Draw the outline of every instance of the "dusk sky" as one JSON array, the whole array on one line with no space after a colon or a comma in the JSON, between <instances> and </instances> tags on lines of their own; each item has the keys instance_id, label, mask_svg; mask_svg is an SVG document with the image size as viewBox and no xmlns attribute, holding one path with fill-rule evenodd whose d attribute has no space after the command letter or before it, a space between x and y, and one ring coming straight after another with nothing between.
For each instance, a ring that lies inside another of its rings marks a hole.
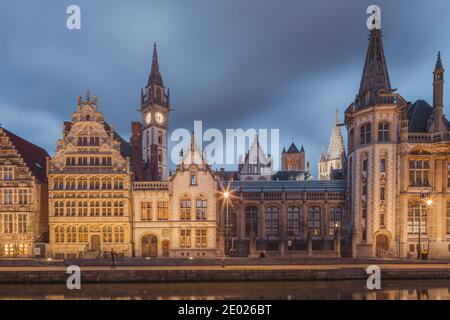
<instances>
[{"instance_id":1,"label":"dusk sky","mask_svg":"<svg viewBox=\"0 0 450 320\"><path fill-rule=\"evenodd\" d=\"M366 9L371 3L381 6L385 51L392 85L410 102L420 98L432 102L432 74L438 49L442 51L444 67L450 66L449 18L450 0L414 1L407 0L383 1L349 0L168 0L123 1L0 0L0 123L7 129L47 149L50 155L54 154L57 139L62 138L62 121L69 121L76 108L76 95L83 95L87 89L99 97L99 109L124 138L129 139L130 123L139 119L140 89L146 85L151 64L153 43L157 41L161 70L165 85L171 89L171 130L181 128L192 129L194 120L202 120L205 128L255 128L280 129L282 146L288 147L294 137L298 147L304 144L313 174L317 178L317 164L322 146L327 147L337 108L342 114L358 92L367 45L368 34ZM66 28L66 8L72 4L80 5L82 12L82 30L72 32ZM450 86L446 85L446 96L450 96Z\"/></svg>"}]
</instances>

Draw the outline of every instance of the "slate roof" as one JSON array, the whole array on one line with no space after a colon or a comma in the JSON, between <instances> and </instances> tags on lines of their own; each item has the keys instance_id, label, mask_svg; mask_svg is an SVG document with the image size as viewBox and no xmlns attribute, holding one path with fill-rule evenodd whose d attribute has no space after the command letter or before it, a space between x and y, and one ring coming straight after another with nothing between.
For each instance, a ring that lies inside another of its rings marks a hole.
<instances>
[{"instance_id":1,"label":"slate roof","mask_svg":"<svg viewBox=\"0 0 450 320\"><path fill-rule=\"evenodd\" d=\"M301 192L305 191L312 192L345 192L347 189L347 180L338 180L336 181L251 181L245 181L231 182L231 187L233 190L247 192L280 192L284 191L291 192Z\"/></svg>"},{"instance_id":2,"label":"slate roof","mask_svg":"<svg viewBox=\"0 0 450 320\"><path fill-rule=\"evenodd\" d=\"M297 177L306 176L305 178L308 178L309 175L304 171L279 171L271 177L273 178L271 179L276 180L286 181L291 180L296 180Z\"/></svg>"},{"instance_id":3,"label":"slate roof","mask_svg":"<svg viewBox=\"0 0 450 320\"><path fill-rule=\"evenodd\" d=\"M428 123L431 116L433 112L433 108L424 100L418 100L409 107L408 112L409 128L409 132L425 133L428 132ZM447 119L444 118L444 121L448 129L450 129L450 124Z\"/></svg>"},{"instance_id":4,"label":"slate roof","mask_svg":"<svg viewBox=\"0 0 450 320\"><path fill-rule=\"evenodd\" d=\"M46 158L50 157L46 150L33 144L30 142L22 138L3 128L0 128L6 135L17 150L33 174L40 182L44 182L47 180L46 175Z\"/></svg>"},{"instance_id":5,"label":"slate roof","mask_svg":"<svg viewBox=\"0 0 450 320\"><path fill-rule=\"evenodd\" d=\"M127 157L131 158L132 156L132 145L121 137L115 130L114 133L114 140L118 141L120 144L120 148L121 156L123 157ZM109 124L105 123L104 127L107 132L110 132L112 128L111 127Z\"/></svg>"},{"instance_id":6,"label":"slate roof","mask_svg":"<svg viewBox=\"0 0 450 320\"><path fill-rule=\"evenodd\" d=\"M299 153L299 151L296 145L294 144L296 143L292 143L290 147L287 152L288 153Z\"/></svg>"}]
</instances>

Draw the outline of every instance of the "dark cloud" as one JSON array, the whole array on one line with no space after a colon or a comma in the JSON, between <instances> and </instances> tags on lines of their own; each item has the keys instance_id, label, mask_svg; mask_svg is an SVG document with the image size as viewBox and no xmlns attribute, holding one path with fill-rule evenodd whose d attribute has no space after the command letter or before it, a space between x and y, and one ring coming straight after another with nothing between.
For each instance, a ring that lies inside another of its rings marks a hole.
<instances>
[{"instance_id":1,"label":"dark cloud","mask_svg":"<svg viewBox=\"0 0 450 320\"><path fill-rule=\"evenodd\" d=\"M173 108L172 128L192 128L194 120L203 120L205 127L224 128L280 128L283 145L289 144L293 136L299 145L304 144L314 172L321 147L327 144L336 109L344 110L357 93L367 42L366 9L369 4L381 5L385 47L392 82L407 99L431 98L431 76L436 50L443 50L444 63L450 55L450 45L444 36L450 25L450 20L446 17L450 4L447 0L426 1L307 0L174 0L132 1L82 0L76 1L44 0L38 1L6 0L0 2L0 112L0 123L11 130L45 147L52 154L63 124L75 109L76 96L89 89L100 98L100 109L124 136L128 136L131 121L139 119L140 88L145 85L150 67L153 42L158 42L161 67L166 85L171 87ZM68 31L65 26L67 6L74 3L82 7L82 31Z\"/></svg>"}]
</instances>

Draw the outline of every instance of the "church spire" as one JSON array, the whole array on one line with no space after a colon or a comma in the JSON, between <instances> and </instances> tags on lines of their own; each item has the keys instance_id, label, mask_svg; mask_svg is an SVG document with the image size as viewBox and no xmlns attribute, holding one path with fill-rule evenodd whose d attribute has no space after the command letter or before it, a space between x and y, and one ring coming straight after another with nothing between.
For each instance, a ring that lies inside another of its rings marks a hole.
<instances>
[{"instance_id":1,"label":"church spire","mask_svg":"<svg viewBox=\"0 0 450 320\"><path fill-rule=\"evenodd\" d=\"M369 44L359 91L356 102L356 107L359 109L372 105L376 103L379 91L382 90L388 92L392 91L385 57L382 40L382 31L376 28L370 31Z\"/></svg>"},{"instance_id":2,"label":"church spire","mask_svg":"<svg viewBox=\"0 0 450 320\"><path fill-rule=\"evenodd\" d=\"M433 73L434 78L433 81L433 112L430 120L430 124L429 128L431 132L439 132L447 130L444 120L443 109L444 83L444 70L441 58L440 52L438 52L436 64L435 69Z\"/></svg>"},{"instance_id":3,"label":"church spire","mask_svg":"<svg viewBox=\"0 0 450 320\"><path fill-rule=\"evenodd\" d=\"M336 118L329 144L328 151L328 160L332 160L341 159L343 154L345 153L344 141L340 127L340 123L339 112L340 111L336 110Z\"/></svg>"},{"instance_id":4,"label":"church spire","mask_svg":"<svg viewBox=\"0 0 450 320\"><path fill-rule=\"evenodd\" d=\"M158 54L157 47L156 43L154 44L153 57L151 71L149 78L148 85L149 86L151 85L155 85L163 87L163 82L161 74L159 69Z\"/></svg>"}]
</instances>

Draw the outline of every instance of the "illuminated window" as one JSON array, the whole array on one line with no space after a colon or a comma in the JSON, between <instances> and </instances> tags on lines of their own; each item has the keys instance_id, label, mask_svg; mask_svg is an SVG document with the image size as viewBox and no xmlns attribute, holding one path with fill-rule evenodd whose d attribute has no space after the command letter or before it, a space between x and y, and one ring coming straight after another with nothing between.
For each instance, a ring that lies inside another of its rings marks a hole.
<instances>
[{"instance_id":1,"label":"illuminated window","mask_svg":"<svg viewBox=\"0 0 450 320\"><path fill-rule=\"evenodd\" d=\"M5 256L14 256L14 245L12 244L5 244L4 247L4 252Z\"/></svg>"},{"instance_id":2,"label":"illuminated window","mask_svg":"<svg viewBox=\"0 0 450 320\"><path fill-rule=\"evenodd\" d=\"M207 219L207 201L206 197L203 194L196 198L196 220L201 221L206 221Z\"/></svg>"},{"instance_id":3,"label":"illuminated window","mask_svg":"<svg viewBox=\"0 0 450 320\"><path fill-rule=\"evenodd\" d=\"M180 247L183 248L191 248L191 230L189 229L181 229L180 232Z\"/></svg>"},{"instance_id":4,"label":"illuminated window","mask_svg":"<svg viewBox=\"0 0 450 320\"><path fill-rule=\"evenodd\" d=\"M64 227L60 226L57 226L55 229L55 242L58 243L64 243L65 241L65 236Z\"/></svg>"},{"instance_id":5,"label":"illuminated window","mask_svg":"<svg viewBox=\"0 0 450 320\"><path fill-rule=\"evenodd\" d=\"M427 235L427 220L428 212L427 208L423 206L421 207L419 201L410 201L408 204L408 221L407 230L409 235L418 235L420 231L421 235Z\"/></svg>"},{"instance_id":6,"label":"illuminated window","mask_svg":"<svg viewBox=\"0 0 450 320\"><path fill-rule=\"evenodd\" d=\"M13 215L11 214L3 214L3 233L8 234L12 234L14 231L13 219Z\"/></svg>"},{"instance_id":7,"label":"illuminated window","mask_svg":"<svg viewBox=\"0 0 450 320\"><path fill-rule=\"evenodd\" d=\"M152 219L152 203L150 202L142 202L141 205L141 220L144 221L151 221Z\"/></svg>"},{"instance_id":8,"label":"illuminated window","mask_svg":"<svg viewBox=\"0 0 450 320\"><path fill-rule=\"evenodd\" d=\"M19 234L23 234L27 233L27 215L25 214L18 214L17 217L18 228L18 232Z\"/></svg>"},{"instance_id":9,"label":"illuminated window","mask_svg":"<svg viewBox=\"0 0 450 320\"><path fill-rule=\"evenodd\" d=\"M88 243L88 227L84 226L81 226L79 229L79 233L78 235L80 244L81 243Z\"/></svg>"},{"instance_id":10,"label":"illuminated window","mask_svg":"<svg viewBox=\"0 0 450 320\"><path fill-rule=\"evenodd\" d=\"M196 248L206 248L207 246L207 229L196 229Z\"/></svg>"},{"instance_id":11,"label":"illuminated window","mask_svg":"<svg viewBox=\"0 0 450 320\"><path fill-rule=\"evenodd\" d=\"M329 235L333 236L334 235L336 234L336 230L342 228L342 217L343 219L342 212L342 208L338 207L332 207L329 211Z\"/></svg>"},{"instance_id":12,"label":"illuminated window","mask_svg":"<svg viewBox=\"0 0 450 320\"><path fill-rule=\"evenodd\" d=\"M309 229L313 236L320 236L321 234L321 208L316 206L314 207L310 207L308 210L308 225Z\"/></svg>"},{"instance_id":13,"label":"illuminated window","mask_svg":"<svg viewBox=\"0 0 450 320\"><path fill-rule=\"evenodd\" d=\"M158 220L161 221L165 221L169 220L168 211L168 202L164 201L159 201L158 204Z\"/></svg>"},{"instance_id":14,"label":"illuminated window","mask_svg":"<svg viewBox=\"0 0 450 320\"><path fill-rule=\"evenodd\" d=\"M27 256L29 253L29 249L27 248L29 248L28 244L20 243L18 245L18 255L23 256Z\"/></svg>"},{"instance_id":15,"label":"illuminated window","mask_svg":"<svg viewBox=\"0 0 450 320\"><path fill-rule=\"evenodd\" d=\"M427 160L410 160L409 173L409 179L410 187L428 187L430 186L429 181L429 176L430 170L429 161Z\"/></svg>"},{"instance_id":16,"label":"illuminated window","mask_svg":"<svg viewBox=\"0 0 450 320\"><path fill-rule=\"evenodd\" d=\"M103 242L106 243L112 243L113 241L113 231L112 227L108 226L103 228Z\"/></svg>"},{"instance_id":17,"label":"illuminated window","mask_svg":"<svg viewBox=\"0 0 450 320\"><path fill-rule=\"evenodd\" d=\"M180 202L180 220L182 220L186 221L191 220L191 202L190 198L186 195L184 195Z\"/></svg>"},{"instance_id":18,"label":"illuminated window","mask_svg":"<svg viewBox=\"0 0 450 320\"><path fill-rule=\"evenodd\" d=\"M67 243L76 243L77 241L77 230L75 226L69 226L67 229Z\"/></svg>"},{"instance_id":19,"label":"illuminated window","mask_svg":"<svg viewBox=\"0 0 450 320\"><path fill-rule=\"evenodd\" d=\"M124 232L124 227L122 226L116 226L114 232L114 238L116 243L123 243L125 242L124 237L125 233Z\"/></svg>"}]
</instances>

